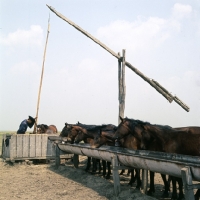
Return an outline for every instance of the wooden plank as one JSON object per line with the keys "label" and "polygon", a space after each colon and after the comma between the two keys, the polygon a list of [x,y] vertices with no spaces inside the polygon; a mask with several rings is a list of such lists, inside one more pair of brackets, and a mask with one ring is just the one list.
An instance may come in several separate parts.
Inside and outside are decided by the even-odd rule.
{"label": "wooden plank", "polygon": [[47,146],[48,138],[47,134],[41,134],[41,138],[42,136],[41,140],[42,144],[40,145],[42,145],[41,150],[41,156],[46,156],[47,154]]}
{"label": "wooden plank", "polygon": [[41,157],[42,155],[42,141],[41,137],[42,139],[41,135],[43,134],[35,134],[36,142],[35,148],[36,152],[35,150],[36,154],[36,157]]}
{"label": "wooden plank", "polygon": [[55,156],[55,147],[53,143],[49,140],[47,140],[47,151],[46,155],[49,156]]}
{"label": "wooden plank", "polygon": [[23,139],[24,135],[23,134],[20,134],[16,135],[16,137],[17,141],[16,139],[16,144],[17,150],[16,148],[17,152],[17,157],[22,157],[23,153],[23,145],[22,147],[23,143]]}
{"label": "wooden plank", "polygon": [[22,157],[27,158],[25,157],[29,157],[29,149],[30,145],[29,134],[24,134],[23,137],[23,142],[22,153]]}
{"label": "wooden plank", "polygon": [[14,160],[17,156],[17,145],[16,147],[17,143],[17,135],[12,135],[10,141],[9,145],[10,149],[10,160]]}
{"label": "wooden plank", "polygon": [[29,142],[30,145],[29,146],[29,157],[32,158],[36,157],[36,139],[34,134],[30,134],[29,137],[30,144]]}

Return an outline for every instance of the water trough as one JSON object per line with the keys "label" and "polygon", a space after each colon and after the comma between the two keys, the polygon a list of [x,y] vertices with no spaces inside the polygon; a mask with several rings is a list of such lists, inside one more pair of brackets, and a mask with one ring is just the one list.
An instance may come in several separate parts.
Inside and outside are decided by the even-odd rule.
{"label": "water trough", "polygon": [[120,182],[118,170],[120,169],[120,166],[125,166],[131,168],[136,168],[143,169],[143,188],[146,192],[148,180],[148,170],[159,173],[166,174],[178,177],[182,177],[183,182],[185,191],[185,199],[190,200],[194,200],[194,194],[193,189],[197,189],[200,188],[200,184],[193,184],[193,181],[200,181],[200,157],[195,156],[191,156],[176,154],[171,154],[162,152],[158,152],[139,150],[132,150],[124,148],[119,147],[103,146],[99,148],[91,148],[91,146],[87,144],[65,144],[58,142],[56,147],[63,152],[92,157],[112,162],[113,175],[114,185],[114,190],[116,195],[118,195],[120,191]]}

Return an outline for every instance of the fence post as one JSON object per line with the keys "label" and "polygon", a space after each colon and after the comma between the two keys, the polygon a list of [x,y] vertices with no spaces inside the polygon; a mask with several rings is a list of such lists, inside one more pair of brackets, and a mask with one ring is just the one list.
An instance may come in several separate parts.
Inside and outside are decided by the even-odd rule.
{"label": "fence post", "polygon": [[193,190],[192,175],[190,169],[190,167],[185,167],[181,169],[181,173],[184,187],[185,193],[185,199],[188,200],[194,200],[194,194]]}
{"label": "fence post", "polygon": [[57,169],[60,165],[60,150],[57,144],[56,143],[55,152],[55,165]]}
{"label": "fence post", "polygon": [[118,169],[118,164],[119,166],[118,162],[117,155],[114,155],[111,157],[112,161],[112,165],[113,175],[114,189],[115,195],[118,196],[121,190],[120,187],[120,181]]}
{"label": "fence post", "polygon": [[73,161],[75,168],[78,168],[79,162],[79,155],[75,154],[74,153],[73,160]]}

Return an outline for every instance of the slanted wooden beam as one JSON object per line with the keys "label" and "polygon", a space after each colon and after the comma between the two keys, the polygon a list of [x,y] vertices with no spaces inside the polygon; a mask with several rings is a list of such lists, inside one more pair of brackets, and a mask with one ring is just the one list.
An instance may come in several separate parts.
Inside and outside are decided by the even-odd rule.
{"label": "slanted wooden beam", "polygon": [[[128,67],[138,75],[144,80],[150,84],[153,87],[161,94],[171,103],[173,100],[186,110],[188,113],[189,111],[189,107],[185,104],[179,100],[175,100],[177,97],[176,98],[169,93],[166,89],[157,82],[155,84],[155,81],[149,78],[142,73],[136,68],[128,62],[126,61],[125,60],[125,65]],[[121,59],[120,56],[108,47],[93,36],[86,31],[70,20],[60,13],[58,12],[52,7],[48,5],[46,6],[59,17],[68,23],[82,33],[91,39],[111,54],[118,59]]]}

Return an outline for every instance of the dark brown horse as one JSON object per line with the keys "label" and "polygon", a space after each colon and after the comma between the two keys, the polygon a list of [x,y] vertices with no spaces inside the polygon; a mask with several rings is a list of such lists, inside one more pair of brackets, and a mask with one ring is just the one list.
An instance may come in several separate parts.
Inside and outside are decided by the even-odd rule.
{"label": "dark brown horse", "polygon": [[[120,118],[121,120],[121,122],[118,127],[114,137],[119,139],[124,138],[128,135],[134,135],[134,136],[138,141],[142,141],[141,140],[142,135],[141,134],[143,130],[138,124],[139,121],[140,123],[140,120],[135,120],[127,118]],[[164,184],[164,191],[162,195],[163,199],[164,198],[169,196],[169,184],[166,178],[166,175],[162,174],[161,174]],[[155,192],[154,179],[154,172],[151,172],[150,170],[150,188],[147,193],[149,195],[153,195],[151,194]],[[152,143],[151,147],[150,145],[150,150],[155,151],[159,149],[159,144],[157,147],[156,145]],[[166,126],[166,128],[171,128],[168,126]],[[140,146],[137,148],[140,149]]]}
{"label": "dark brown horse", "polygon": [[[115,133],[114,132],[115,128],[116,130],[116,126],[111,124],[106,124],[108,125],[104,125],[88,128],[90,127],[85,127],[81,125],[82,126],[76,127],[78,131],[78,135],[76,137],[74,141],[75,143],[79,143],[80,141],[84,141],[89,138],[94,140],[90,144],[91,146],[96,148],[98,147],[94,145],[94,141],[97,137],[98,138],[102,131],[107,131]],[[111,163],[106,161],[102,160],[103,170],[103,177],[107,178],[105,179],[110,179],[111,172],[111,168],[110,167]],[[107,176],[106,174],[106,165],[108,169]],[[112,142],[114,141],[109,141]]]}
{"label": "dark brown horse", "polygon": [[[200,156],[199,147],[199,142],[200,134],[198,131],[198,127],[188,127],[178,128],[174,129],[168,126],[157,125],[153,125],[149,123],[140,121],[138,120],[132,120],[133,124],[132,128],[133,134],[134,134],[138,136],[138,132],[136,130],[140,129],[141,139],[141,147],[142,149],[151,150],[152,146],[156,146],[157,150],[156,148],[155,150],[163,152],[180,154],[196,156]],[[173,188],[172,199],[177,199],[176,187],[175,182],[176,179],[172,178]],[[184,195],[183,196],[182,185],[182,179],[179,178],[179,199],[182,199]],[[198,195],[199,191],[196,193],[196,197]]]}
{"label": "dark brown horse", "polygon": [[[115,127],[114,129],[110,131],[111,130],[103,130],[102,129],[101,134],[97,134],[95,138],[94,137],[94,142],[93,147],[98,148],[103,145],[114,146],[116,146],[116,144],[114,140],[115,131],[117,130]],[[127,148],[136,150],[139,144],[137,139],[131,135],[129,135],[117,141],[118,143],[117,147],[118,146],[119,146]],[[130,170],[129,172],[131,173],[131,179],[129,183],[129,185],[132,185],[135,181],[137,178],[137,184],[136,188],[138,188],[138,190],[141,186],[140,171],[137,169],[135,170],[136,174],[134,177],[134,170]],[[121,174],[124,172],[122,171],[120,174]]]}
{"label": "dark brown horse", "polygon": [[[75,140],[76,137],[81,129],[80,129],[81,124],[79,122],[76,124],[71,124],[65,123],[65,125],[60,134],[60,138],[61,137],[63,138],[61,139],[67,143],[69,143],[73,144]],[[92,162],[92,167],[93,165],[92,172],[93,173],[95,173],[97,169],[97,164],[99,164],[99,174],[101,171],[101,166],[99,160],[91,157],[87,157],[87,163],[85,171],[89,171],[89,170],[91,167],[91,160]],[[93,139],[89,138],[87,138],[84,142],[89,144],[92,143],[93,143]],[[83,126],[88,128],[95,127],[95,125],[83,125]]]}
{"label": "dark brown horse", "polygon": [[37,133],[40,134],[55,134],[59,131],[57,131],[57,127],[54,125],[49,125],[49,126],[45,124],[41,124],[37,125]]}

